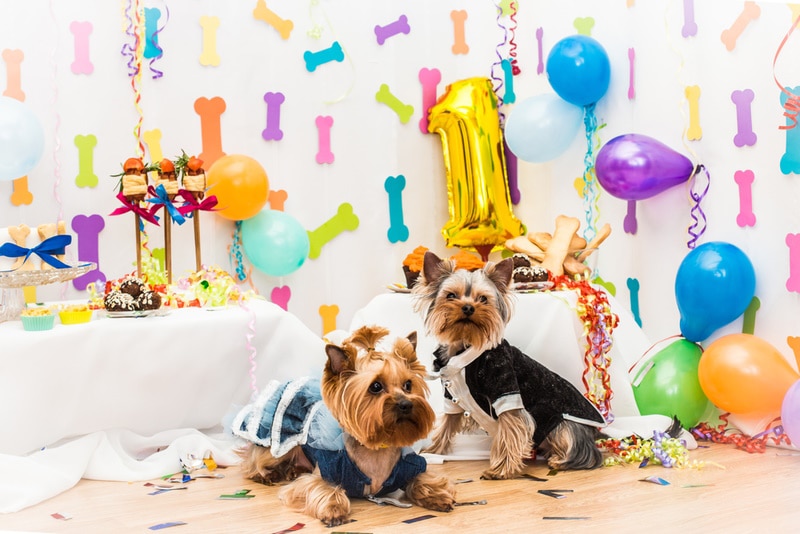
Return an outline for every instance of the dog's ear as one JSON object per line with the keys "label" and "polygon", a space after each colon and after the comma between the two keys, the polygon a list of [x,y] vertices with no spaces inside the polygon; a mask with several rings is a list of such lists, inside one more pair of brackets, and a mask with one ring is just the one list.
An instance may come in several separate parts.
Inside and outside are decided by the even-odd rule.
{"label": "dog's ear", "polygon": [[411,343],[412,347],[416,350],[417,344],[417,333],[418,332],[414,331],[407,336],[408,341]]}
{"label": "dog's ear", "polygon": [[485,269],[486,274],[493,283],[500,289],[504,291],[508,289],[511,283],[513,275],[513,258],[507,258],[497,263],[486,267]]}
{"label": "dog's ear", "polygon": [[345,370],[350,370],[354,369],[353,363],[351,360],[342,348],[336,345],[329,344],[324,348],[328,357],[327,369],[334,375],[338,375]]}
{"label": "dog's ear", "polygon": [[443,276],[452,273],[449,262],[444,261],[431,251],[426,251],[423,258],[423,267],[422,272],[425,282],[425,283],[433,285]]}

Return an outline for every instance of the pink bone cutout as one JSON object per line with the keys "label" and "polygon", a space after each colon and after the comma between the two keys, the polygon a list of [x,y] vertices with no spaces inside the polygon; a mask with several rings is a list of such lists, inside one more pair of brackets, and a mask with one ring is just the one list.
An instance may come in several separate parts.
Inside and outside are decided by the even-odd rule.
{"label": "pink bone cutout", "polygon": [[89,36],[92,32],[93,28],[91,22],[85,22],[73,21],[70,25],[70,30],[74,37],[74,45],[75,59],[71,65],[71,71],[75,74],[91,74],[93,71],[93,65],[90,60],[89,53]]}
{"label": "pink bone cutout", "polygon": [[787,290],[794,292],[800,293],[800,234],[790,234],[792,233],[786,235],[785,243],[789,248],[789,267],[790,275],[786,283]]}
{"label": "pink bone cutout", "polygon": [[406,15],[400,15],[397,20],[384,26],[376,25],[374,29],[378,45],[383,45],[388,38],[401,33],[406,34],[410,34],[410,28],[407,17]]}
{"label": "pink bone cutout", "polygon": [[419,124],[420,132],[428,134],[428,116],[430,108],[436,103],[437,95],[437,86],[441,80],[441,73],[437,68],[431,69],[423,68],[419,70],[418,78],[422,86],[422,100],[423,112]]}
{"label": "pink bone cutout", "polygon": [[756,143],[757,137],[752,129],[751,104],[754,98],[754,93],[751,89],[733,91],[731,95],[731,101],[735,104],[737,112],[737,127],[738,131],[734,138],[734,143],[736,147],[748,146],[752,146]]}
{"label": "pink bone cutout", "polygon": [[318,151],[316,155],[316,161],[320,164],[327,163],[329,164],[334,162],[334,155],[330,149],[330,133],[333,123],[333,118],[329,116],[318,116],[315,121],[318,131]]}
{"label": "pink bone cutout", "polygon": [[268,92],[264,94],[263,98],[267,105],[267,118],[266,127],[262,132],[262,138],[267,141],[272,140],[281,140],[283,136],[283,132],[280,128],[280,106],[285,100],[284,94],[279,93]]}
{"label": "pink bone cutout", "polygon": [[737,171],[734,176],[735,182],[738,184],[740,204],[740,210],[737,216],[737,223],[740,227],[751,226],[755,226],[756,218],[752,210],[752,184],[754,180],[754,174],[752,170],[745,171]]}

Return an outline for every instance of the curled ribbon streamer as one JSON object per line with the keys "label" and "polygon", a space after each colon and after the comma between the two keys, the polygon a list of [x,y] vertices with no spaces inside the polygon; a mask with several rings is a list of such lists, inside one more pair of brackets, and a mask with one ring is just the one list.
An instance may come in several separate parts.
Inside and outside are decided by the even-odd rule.
{"label": "curled ribbon streamer", "polygon": [[233,242],[229,249],[229,254],[230,260],[234,267],[238,281],[245,281],[248,277],[245,272],[242,252],[241,243],[241,221],[236,221],[233,236]]}
{"label": "curled ribbon streamer", "polygon": [[134,20],[130,13],[132,9],[138,12],[138,4],[132,4],[132,0],[128,0],[127,4],[123,7],[123,13],[125,20],[125,33],[133,39],[133,44],[129,43],[125,43],[121,50],[121,55],[128,57],[127,65],[130,77],[134,76],[138,73],[139,69],[137,62],[137,52],[139,45],[139,38],[135,27]]}
{"label": "curled ribbon streamer", "polygon": [[[698,239],[703,235],[707,227],[707,218],[701,206],[702,201],[708,192],[710,187],[710,175],[704,165],[698,165],[694,170],[690,179],[690,189],[689,194],[693,204],[690,211],[690,215],[694,222],[689,226],[688,231],[690,238],[687,243],[688,248],[693,249],[696,247]],[[703,186],[698,186],[697,176],[705,173],[706,179]]]}
{"label": "curled ribbon streamer", "polygon": [[152,185],[148,186],[148,193],[152,196],[146,199],[146,201],[154,205],[150,207],[150,213],[154,214],[163,207],[164,207],[172,218],[178,225],[182,225],[185,221],[185,217],[175,205],[171,201],[163,185],[159,184],[155,189]]}
{"label": "curled ribbon streamer", "polygon": [[[498,43],[495,48],[495,53],[498,59],[498,60],[492,63],[490,71],[493,82],[493,89],[496,95],[498,102],[498,110],[503,106],[503,97],[500,92],[504,85],[504,80],[496,75],[495,71],[498,66],[502,69],[502,63],[504,59],[501,53],[501,48],[507,43],[508,35],[508,31],[504,24],[501,22],[502,12],[502,8],[496,3],[497,10],[496,25],[503,30],[503,40]],[[501,128],[505,121],[505,113],[499,112]]]}
{"label": "curled ribbon streamer", "polygon": [[782,40],[774,56],[773,63],[773,77],[775,82],[783,93],[787,95],[787,99],[783,105],[784,110],[783,116],[787,118],[791,124],[780,125],[779,130],[788,130],[794,128],[797,124],[797,116],[800,112],[800,96],[796,95],[788,90],[779,82],[775,73],[775,69],[778,58],[784,46],[795,29],[800,22],[800,16],[798,16],[787,33]]}
{"label": "curled ribbon streamer", "polygon": [[214,209],[218,203],[217,197],[213,195],[206,197],[200,202],[198,202],[193,193],[181,188],[177,194],[185,201],[184,205],[177,208],[180,213],[188,217],[191,217],[194,211],[215,211]]}
{"label": "curled ribbon streamer", "polygon": [[157,37],[164,29],[170,18],[168,6],[164,5],[165,13],[165,20],[163,25],[155,30],[153,34],[152,41],[153,47],[157,50],[158,54],[149,60],[149,69],[153,74],[152,78],[157,79],[163,77],[163,71],[157,70],[154,66],[155,62],[163,57],[163,48],[158,44]]}
{"label": "curled ribbon streamer", "polygon": [[583,175],[583,201],[585,213],[586,226],[584,237],[589,241],[595,236],[596,232],[597,222],[599,219],[599,195],[595,170],[594,143],[598,141],[599,137],[597,133],[598,128],[597,123],[597,119],[594,111],[595,107],[594,103],[584,106],[584,122],[587,145],[587,149],[584,159],[584,163],[585,167]]}
{"label": "curled ribbon streamer", "polygon": [[515,34],[517,26],[516,16],[517,14],[517,2],[513,0],[510,4],[511,13],[510,13],[509,17],[512,23],[509,29],[510,36],[509,41],[509,55],[511,58],[512,72],[515,77],[522,72],[518,65],[517,54],[517,45],[515,41]]}
{"label": "curled ribbon streamer", "polygon": [[[112,216],[119,215],[130,212],[140,216],[142,219],[152,223],[158,226],[158,217],[146,209],[142,207],[136,202],[127,200],[121,191],[117,195],[118,200],[123,204],[123,207],[118,208],[109,214]],[[141,226],[139,230],[143,230]]]}
{"label": "curled ribbon streamer", "polygon": [[781,425],[773,426],[781,417],[776,418],[767,425],[765,430],[753,436],[748,436],[728,427],[730,412],[718,416],[723,423],[715,427],[703,422],[691,430],[697,438],[718,443],[725,443],[732,444],[737,448],[750,453],[761,453],[765,452],[768,441],[772,441],[775,445],[786,444],[791,444],[788,436],[783,430]]}
{"label": "curled ribbon streamer", "polygon": [[251,402],[255,400],[258,396],[257,379],[256,375],[257,365],[256,361],[257,351],[256,347],[252,343],[256,333],[256,316],[254,311],[245,304],[245,298],[239,298],[239,306],[250,315],[250,319],[248,323],[248,331],[246,335],[246,347],[250,364],[249,373],[251,392]]}
{"label": "curled ribbon streamer", "polygon": [[61,234],[46,239],[37,245],[31,248],[26,248],[10,242],[4,244],[0,246],[0,256],[15,258],[24,257],[23,264],[28,261],[29,257],[33,254],[35,254],[52,267],[60,269],[69,268],[70,266],[62,262],[53,256],[58,255],[64,255],[66,246],[71,243],[72,239],[71,235]]}

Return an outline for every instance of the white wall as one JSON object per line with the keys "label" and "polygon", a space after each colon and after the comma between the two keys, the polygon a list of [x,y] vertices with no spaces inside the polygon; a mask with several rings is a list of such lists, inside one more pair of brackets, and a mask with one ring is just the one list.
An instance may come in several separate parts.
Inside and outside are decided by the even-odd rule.
{"label": "white wall", "polygon": [[[383,2],[273,0],[268,7],[295,25],[288,40],[253,15],[256,0],[144,2],[170,15],[158,39],[165,55],[153,65],[165,74],[155,81],[146,66],[141,79],[142,130],[161,129],[165,156],[202,151],[199,119],[193,108],[196,98],[220,96],[228,103],[221,120],[223,150],[256,158],[268,172],[270,189],[288,192],[285,210],[311,231],[326,222],[344,201],[352,204],[361,222],[357,230],[340,235],[297,271],[280,279],[254,271],[253,282],[263,296],[280,286],[291,287],[290,309],[313,330],[321,332],[320,305],[339,306],[337,326],[346,329],[354,312],[391,283],[402,281],[401,261],[418,244],[449,255],[440,232],[448,217],[444,166],[439,135],[423,135],[417,125],[422,113],[420,68],[441,70],[440,96],[448,83],[473,76],[490,76],[498,45],[507,39],[496,20],[497,6],[490,1],[458,0]],[[536,28],[544,28],[544,58],[557,41],[576,32],[572,22],[578,17],[594,17],[592,36],[603,45],[611,61],[611,85],[597,107],[602,143],[623,133],[641,133],[657,139],[709,169],[712,184],[703,205],[709,224],[700,242],[723,240],[740,247],[754,263],[760,302],[755,332],[794,362],[786,337],[800,336],[800,301],[785,287],[791,263],[785,235],[800,232],[800,179],[778,168],[787,140],[775,76],[785,86],[800,85],[800,34],[791,35],[773,71],[773,58],[795,15],[787,4],[760,2],[760,17],[748,24],[730,52],[719,39],[723,31],[735,26],[744,2],[694,0],[697,35],[683,38],[684,2],[655,0],[546,2],[523,0],[518,10],[515,37],[521,74],[513,80],[517,100],[551,91],[546,74],[537,75]],[[33,204],[11,205],[12,182],[0,182],[0,227],[22,223],[33,225],[63,217],[68,223],[78,214],[101,214],[106,222],[99,241],[101,269],[110,280],[132,270],[134,251],[132,216],[108,217],[118,205],[113,188],[120,163],[136,153],[137,110],[121,47],[131,40],[124,34],[123,1],[0,0],[0,49],[23,49],[22,84],[28,104],[47,132],[44,155],[29,175]],[[623,231],[626,203],[601,191],[599,223],[610,222],[614,233],[601,248],[600,267],[603,278],[615,284],[617,299],[628,305],[627,278],[639,279],[642,328],[654,342],[680,332],[674,289],[676,271],[687,252],[690,205],[686,183],[638,204],[638,232],[632,236]],[[531,231],[552,231],[556,214],[584,217],[584,207],[572,184],[584,169],[585,140],[579,135],[566,153],[547,163],[518,163],[522,198],[514,211]],[[206,213],[202,219],[204,262],[231,269],[227,253],[235,223]],[[392,245],[386,237],[389,221],[384,179],[399,174],[408,179],[402,202],[410,239]],[[729,95],[736,89],[753,89],[752,122],[759,141],[753,146],[738,148],[731,141],[736,132],[736,112]],[[78,155],[73,138],[92,133],[98,138],[92,163],[101,183],[94,189],[77,188]],[[73,74],[74,42],[68,27],[72,21],[91,21],[91,74]],[[733,173],[752,169],[755,227],[738,227],[739,196]],[[217,49],[222,61],[217,67],[200,65],[202,15],[219,17]],[[266,113],[263,94],[269,91],[285,93],[281,114],[282,141],[263,141]],[[174,228],[173,264],[178,277],[194,267],[191,228]],[[328,47],[336,39],[347,52],[344,62],[323,65],[313,73],[306,71],[302,53]],[[690,121],[683,91],[690,85],[699,85],[702,139],[690,142],[682,137]],[[317,165],[317,115],[332,115],[334,164]],[[383,82],[415,112],[405,125],[373,96]],[[467,55],[453,55],[451,10],[466,10]],[[378,45],[372,28],[394,21],[401,13],[407,16],[412,30]],[[69,286],[40,288],[40,298],[76,298],[80,293]],[[628,100],[628,48],[635,48],[635,99]],[[150,247],[162,246],[162,231],[150,228]],[[741,318],[714,335],[742,330]],[[323,27],[318,40],[306,34],[317,23]],[[0,88],[7,73],[0,67]]]}

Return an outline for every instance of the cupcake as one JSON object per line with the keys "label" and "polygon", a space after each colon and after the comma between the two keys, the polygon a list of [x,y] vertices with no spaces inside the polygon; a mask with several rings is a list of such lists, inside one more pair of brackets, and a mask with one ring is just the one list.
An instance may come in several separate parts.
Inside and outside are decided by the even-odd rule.
{"label": "cupcake", "polygon": [[425,253],[429,249],[423,246],[418,246],[411,253],[407,255],[403,262],[402,266],[406,281],[406,286],[410,289],[415,285],[422,269]]}
{"label": "cupcake", "polygon": [[61,324],[65,325],[86,323],[90,321],[92,316],[93,310],[86,305],[70,305],[63,308],[59,311],[59,317]]}
{"label": "cupcake", "polygon": [[21,312],[20,320],[22,321],[23,329],[27,331],[41,331],[53,329],[55,317],[49,309],[43,308],[27,308]]}
{"label": "cupcake", "polygon": [[464,250],[460,250],[460,251],[448,259],[455,261],[455,269],[465,269],[470,271],[474,271],[483,268],[485,264],[481,258]]}

